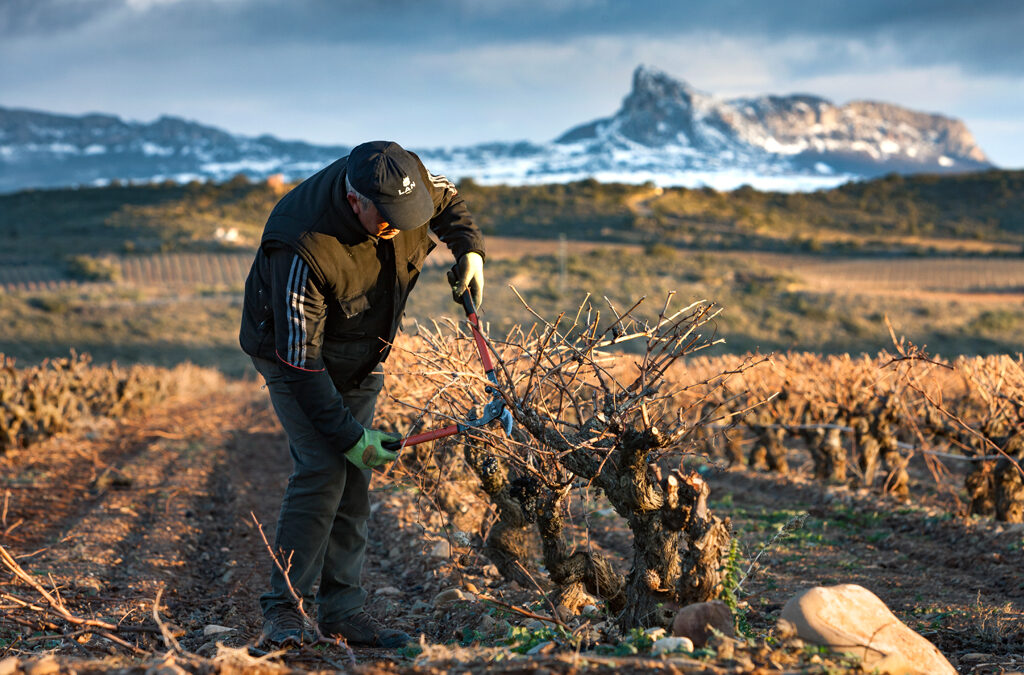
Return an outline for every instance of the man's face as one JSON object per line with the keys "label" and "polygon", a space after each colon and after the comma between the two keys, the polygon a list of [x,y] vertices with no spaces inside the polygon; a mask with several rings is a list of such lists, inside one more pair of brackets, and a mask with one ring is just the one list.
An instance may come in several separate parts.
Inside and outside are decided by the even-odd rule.
{"label": "man's face", "polygon": [[369,234],[374,235],[381,239],[390,239],[398,235],[399,230],[395,229],[385,220],[372,202],[363,202],[350,192],[347,196],[350,206],[364,228]]}

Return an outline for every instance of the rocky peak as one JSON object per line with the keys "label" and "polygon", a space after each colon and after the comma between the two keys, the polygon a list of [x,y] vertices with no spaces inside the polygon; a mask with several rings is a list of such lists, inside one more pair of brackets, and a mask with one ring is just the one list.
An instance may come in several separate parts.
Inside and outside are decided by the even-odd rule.
{"label": "rocky peak", "polygon": [[745,163],[757,166],[780,162],[801,170],[808,168],[825,173],[843,171],[871,175],[889,172],[968,170],[981,168],[989,163],[963,122],[943,116],[924,113],[885,103],[855,102],[840,106],[814,95],[765,96],[727,100],[698,91],[685,82],[645,65],[634,70],[632,89],[615,115],[570,129],[556,143],[587,143],[593,152],[641,146],[660,152],[673,150],[682,157],[692,157],[694,151],[710,156],[713,163]]}
{"label": "rocky peak", "polygon": [[700,97],[700,93],[684,81],[673,78],[663,72],[640,64],[634,71],[631,91],[623,101],[622,111],[632,110],[639,111],[676,106],[689,108],[695,96]]}

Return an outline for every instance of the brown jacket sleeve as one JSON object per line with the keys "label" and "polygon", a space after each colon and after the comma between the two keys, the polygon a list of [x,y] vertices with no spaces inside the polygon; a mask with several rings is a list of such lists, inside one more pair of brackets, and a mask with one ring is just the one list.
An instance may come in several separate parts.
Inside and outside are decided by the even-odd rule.
{"label": "brown jacket sleeve", "polygon": [[411,153],[419,161],[421,174],[430,190],[434,205],[434,215],[429,224],[430,228],[451,251],[456,260],[466,253],[473,251],[486,258],[483,236],[475,224],[469,210],[454,184],[446,176],[430,173],[415,154]]}

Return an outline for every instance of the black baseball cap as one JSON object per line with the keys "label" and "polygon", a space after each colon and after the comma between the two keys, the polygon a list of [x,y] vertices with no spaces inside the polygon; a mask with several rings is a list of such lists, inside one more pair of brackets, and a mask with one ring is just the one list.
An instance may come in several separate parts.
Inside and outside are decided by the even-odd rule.
{"label": "black baseball cap", "polygon": [[393,227],[399,230],[410,230],[422,226],[434,216],[434,207],[431,195],[421,176],[417,159],[398,144],[390,141],[372,141],[356,146],[349,155],[347,166],[348,181],[355,190],[372,201],[384,219]]}

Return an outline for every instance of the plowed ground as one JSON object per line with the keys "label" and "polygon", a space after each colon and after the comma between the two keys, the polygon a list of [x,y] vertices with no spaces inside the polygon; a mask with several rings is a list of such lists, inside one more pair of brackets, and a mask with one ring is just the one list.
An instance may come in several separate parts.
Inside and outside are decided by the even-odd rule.
{"label": "plowed ground", "polygon": [[[367,610],[389,623],[424,638],[422,655],[322,645],[270,656],[255,646],[262,622],[256,605],[272,564],[259,528],[271,535],[289,467],[286,444],[264,393],[254,382],[235,382],[201,397],[175,401],[131,423],[97,422],[37,446],[0,454],[0,544],[46,589],[56,589],[73,614],[143,630],[116,633],[130,648],[93,631],[51,618],[45,631],[25,619],[36,615],[17,602],[43,603],[36,591],[0,567],[0,672],[108,671],[137,672],[163,664],[165,674],[178,673],[164,656],[174,645],[154,630],[154,600],[160,592],[159,618],[181,649],[176,662],[197,671],[353,669],[360,672],[516,672],[637,671],[686,673],[847,671],[809,649],[752,649],[746,658],[650,658],[556,652],[523,658],[503,647],[507,624],[522,625],[529,619],[505,607],[476,600],[435,609],[434,598],[442,590],[458,588],[543,615],[549,612],[537,592],[500,579],[484,557],[459,543],[445,556],[446,525],[477,532],[486,506],[470,483],[447,486],[440,501],[429,499],[402,470],[376,481],[365,585],[371,594]],[[821,487],[801,475],[782,477],[741,469],[709,472],[715,512],[732,518],[743,549],[742,570],[764,549],[743,585],[741,609],[752,636],[763,646],[783,603],[798,590],[817,584],[858,583],[877,593],[901,619],[933,641],[962,673],[1006,673],[1024,668],[1024,529],[951,516],[955,506],[941,490],[906,504],[873,493]],[[627,555],[630,537],[621,520],[591,502],[585,519],[578,502],[574,518],[587,521],[594,546]],[[778,526],[805,512],[803,528],[777,538]],[[798,467],[807,459],[795,448],[791,464]],[[57,663],[39,660],[47,653],[57,654]],[[212,625],[232,629],[214,635]]]}

